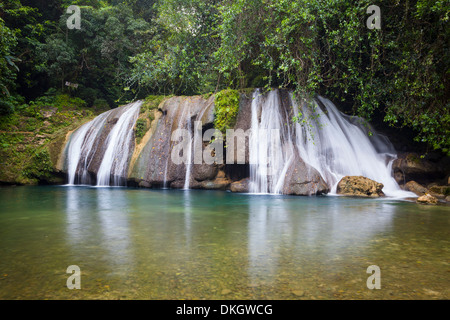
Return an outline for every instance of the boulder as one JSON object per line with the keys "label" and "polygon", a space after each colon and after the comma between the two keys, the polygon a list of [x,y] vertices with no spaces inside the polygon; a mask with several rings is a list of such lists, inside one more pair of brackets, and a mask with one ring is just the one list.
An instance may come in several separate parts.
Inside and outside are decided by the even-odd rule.
{"label": "boulder", "polygon": [[227,190],[233,181],[227,177],[224,171],[218,169],[218,171],[216,175],[214,180],[206,180],[199,183],[201,187],[201,188],[205,189],[214,190]]}
{"label": "boulder", "polygon": [[[175,189],[184,189],[185,185],[185,180],[178,179],[170,183],[170,188]],[[202,187],[201,183],[198,182],[191,178],[190,181],[189,185],[189,189],[201,189]]]}
{"label": "boulder", "polygon": [[225,178],[216,178],[215,180],[211,181],[202,181],[200,184],[199,182],[200,188],[210,190],[226,190],[230,185],[232,181]]}
{"label": "boulder", "polygon": [[416,202],[422,204],[431,204],[433,205],[438,203],[438,199],[435,197],[429,194],[425,194],[417,199]]}
{"label": "boulder", "polygon": [[399,183],[407,182],[412,180],[417,181],[421,183],[426,183],[432,181],[436,179],[442,179],[443,172],[440,164],[431,161],[426,159],[421,158],[418,154],[414,153],[406,153],[399,155],[393,163],[392,168],[395,179]]}
{"label": "boulder", "polygon": [[217,176],[218,170],[219,172],[218,166],[214,165],[210,165],[205,163],[201,164],[194,164],[193,167],[193,176],[195,180],[200,181],[208,180],[212,180]]}
{"label": "boulder", "polygon": [[232,192],[243,193],[248,193],[249,191],[249,178],[247,178],[234,182],[230,185],[230,189]]}
{"label": "boulder", "polygon": [[410,191],[414,193],[419,196],[421,196],[428,192],[428,189],[418,183],[414,181],[409,181],[404,185],[404,189],[407,191]]}
{"label": "boulder", "polygon": [[329,192],[329,188],[328,186],[317,170],[307,164],[297,155],[293,162],[287,171],[285,177],[283,192],[283,194],[292,195],[304,195],[325,194]]}
{"label": "boulder", "polygon": [[213,94],[205,103],[207,106],[204,110],[204,111],[201,115],[200,119],[197,120],[200,120],[202,123],[202,127],[209,126],[209,125],[212,126],[214,122],[214,100],[215,98]]}
{"label": "boulder", "polygon": [[151,184],[148,182],[143,180],[139,182],[138,186],[142,188],[151,188]]}
{"label": "boulder", "polygon": [[379,197],[384,196],[384,193],[382,192],[383,184],[362,176],[346,176],[340,180],[337,186],[337,193],[343,195],[365,197]]}
{"label": "boulder", "polygon": [[444,186],[434,185],[429,188],[429,194],[439,199],[445,199],[447,195],[448,197],[450,194],[450,187],[448,186]]}

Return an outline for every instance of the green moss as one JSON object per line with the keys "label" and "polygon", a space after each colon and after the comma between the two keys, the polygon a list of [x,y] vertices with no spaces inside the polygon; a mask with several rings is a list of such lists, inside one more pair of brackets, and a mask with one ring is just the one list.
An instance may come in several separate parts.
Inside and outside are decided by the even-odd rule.
{"label": "green moss", "polygon": [[213,94],[213,92],[209,92],[209,93],[202,94],[202,98],[206,100],[210,98]]}
{"label": "green moss", "polygon": [[450,195],[450,187],[446,186],[434,186],[428,189],[434,193],[441,194],[446,196]]}
{"label": "green moss", "polygon": [[41,149],[34,150],[32,159],[28,166],[23,170],[23,176],[30,179],[36,179],[40,181],[43,180],[48,180],[51,178],[54,171],[54,167],[52,161],[51,161],[49,152],[46,147]]}
{"label": "green moss", "polygon": [[110,107],[108,103],[105,99],[95,99],[93,103],[93,106],[96,108],[104,110],[108,109]]}
{"label": "green moss", "polygon": [[147,121],[143,119],[138,119],[136,122],[135,130],[135,134],[136,138],[142,138],[145,134],[147,125]]}
{"label": "green moss", "polygon": [[229,89],[218,92],[215,96],[215,107],[214,112],[215,114],[214,127],[222,132],[223,135],[225,136],[227,129],[231,129],[235,126],[238,113],[239,109],[239,98],[240,96],[238,91]]}
{"label": "green moss", "polygon": [[148,117],[150,121],[153,121],[155,118],[155,113],[154,111],[150,111],[148,114]]}
{"label": "green moss", "polygon": [[90,120],[95,116],[91,109],[83,109],[84,102],[77,98],[72,98],[66,95],[50,97],[46,96],[26,105],[15,106],[17,111],[7,116],[0,116],[0,167],[0,181],[9,184],[36,184],[42,181],[54,181],[55,165],[64,143],[67,132]]}
{"label": "green moss", "polygon": [[141,107],[141,113],[145,113],[144,112],[153,110],[157,109],[161,102],[163,101],[170,96],[158,95],[150,95],[145,98]]}
{"label": "green moss", "polygon": [[51,96],[44,96],[39,98],[34,101],[30,102],[30,107],[37,107],[50,106],[55,107],[60,110],[71,108],[76,109],[84,108],[88,105],[85,101],[80,98],[76,97],[72,97],[66,94],[58,94]]}
{"label": "green moss", "polygon": [[414,163],[419,164],[420,162],[421,161],[419,156],[415,154],[411,154],[413,153],[406,155],[406,160],[410,161]]}
{"label": "green moss", "polygon": [[238,90],[238,92],[244,94],[249,97],[251,97],[256,88],[254,87],[250,87],[248,88],[243,88]]}

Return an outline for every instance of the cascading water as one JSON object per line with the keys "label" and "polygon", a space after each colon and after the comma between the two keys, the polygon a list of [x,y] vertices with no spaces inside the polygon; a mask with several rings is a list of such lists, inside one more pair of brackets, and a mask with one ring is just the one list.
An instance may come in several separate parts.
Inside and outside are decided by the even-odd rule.
{"label": "cascading water", "polygon": [[[295,115],[305,122],[304,126],[296,123],[296,131],[297,145],[304,160],[319,171],[331,188],[331,194],[335,194],[338,182],[345,176],[363,176],[382,183],[384,185],[383,192],[389,196],[416,196],[408,192],[402,191],[391,174],[392,161],[396,159],[396,153],[394,148],[387,138],[376,133],[367,122],[360,118],[347,116],[340,112],[332,102],[322,97],[318,97],[318,101],[313,101],[312,107],[302,106],[300,115],[298,103],[292,98]],[[324,109],[320,108],[320,103]]]}
{"label": "cascading water", "polygon": [[185,180],[183,189],[188,190],[190,185],[190,181],[192,164],[192,156],[193,142],[193,138],[191,134],[192,132],[192,123],[190,111],[190,108],[186,106],[183,111],[183,115],[180,120],[179,128],[182,128],[184,121],[184,124],[190,136],[189,139],[188,148],[186,158],[186,169]]}
{"label": "cascading water", "polygon": [[122,114],[108,136],[106,142],[108,146],[105,153],[97,174],[97,186],[106,186],[111,185],[118,186],[124,183],[120,181],[127,177],[128,162],[131,151],[131,141],[133,137],[133,131],[132,129],[137,120],[142,102],[138,101],[125,107]]}
{"label": "cascading water", "polygon": [[[111,185],[115,186],[124,185],[127,175],[128,163],[129,157],[132,151],[133,128],[138,116],[142,102],[139,101],[122,107],[108,111],[100,115],[93,120],[85,124],[73,133],[66,148],[66,159],[68,178],[68,184],[91,184],[91,176],[92,172],[96,172],[96,180],[98,186],[107,186]],[[111,129],[108,134],[105,129],[107,127]]]}
{"label": "cascading water", "polygon": [[281,110],[277,100],[278,96],[276,91],[271,91],[268,95],[267,100],[264,102],[259,90],[254,91],[251,108],[252,112],[251,125],[251,134],[249,147],[250,167],[250,193],[273,193],[277,194],[281,193],[286,172],[294,156],[294,146],[291,138],[290,125],[287,119],[287,114]]}
{"label": "cascading water", "polygon": [[[322,97],[300,106],[290,93],[290,98],[293,114],[279,103],[279,90],[273,90],[264,97],[257,89],[253,94],[250,148],[250,192],[257,193],[281,193],[287,169],[294,158],[295,153],[310,166],[316,169],[330,187],[331,194],[335,194],[337,183],[345,176],[364,176],[382,183],[384,193],[389,196],[400,197],[415,196],[412,194],[401,190],[391,174],[392,161],[397,157],[395,151],[388,139],[374,132],[363,119],[349,117],[338,111],[336,107],[328,100]],[[299,121],[292,122],[293,115]]]}
{"label": "cascading water", "polygon": [[72,134],[70,141],[67,147],[67,161],[68,183],[69,185],[78,184],[90,184],[90,179],[88,169],[90,162],[95,151],[94,145],[98,140],[97,138],[107,119],[110,113],[111,112],[106,112],[96,117],[94,120],[87,123],[82,126]]}

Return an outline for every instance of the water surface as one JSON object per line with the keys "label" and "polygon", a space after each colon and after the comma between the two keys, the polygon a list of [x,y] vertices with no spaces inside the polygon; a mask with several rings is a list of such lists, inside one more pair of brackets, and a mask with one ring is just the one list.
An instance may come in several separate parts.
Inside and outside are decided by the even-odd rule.
{"label": "water surface", "polygon": [[[55,186],[0,188],[0,299],[450,299],[449,236],[450,206],[421,206],[407,201],[363,199],[326,196],[320,197],[306,197],[236,194],[219,191],[189,191]],[[68,265],[78,265],[81,270],[81,290],[69,290],[66,286]],[[371,264],[381,268],[381,290],[368,290],[366,283],[369,275],[365,272]]]}

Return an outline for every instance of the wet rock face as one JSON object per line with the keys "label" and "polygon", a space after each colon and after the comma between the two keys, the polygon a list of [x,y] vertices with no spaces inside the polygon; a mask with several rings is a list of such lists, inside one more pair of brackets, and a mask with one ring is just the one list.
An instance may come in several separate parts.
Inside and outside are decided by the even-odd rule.
{"label": "wet rock face", "polygon": [[[161,116],[158,120],[155,130],[138,156],[130,172],[129,179],[137,181],[145,181],[151,185],[156,186],[163,186],[177,188],[182,188],[187,173],[185,163],[177,164],[172,161],[171,154],[174,147],[178,142],[172,141],[172,136],[175,130],[180,129],[190,129],[193,136],[194,121],[201,121],[204,127],[211,127],[214,119],[214,95],[207,100],[199,96],[195,97],[174,97],[166,100],[159,108]],[[198,187],[197,182],[209,179],[214,179],[217,169],[214,165],[201,164],[192,166],[191,187],[194,188]]]}
{"label": "wet rock face", "polygon": [[384,196],[384,193],[382,192],[383,184],[377,182],[368,178],[361,176],[346,176],[338,183],[337,188],[337,194],[345,195],[349,196],[370,197],[379,197]]}

